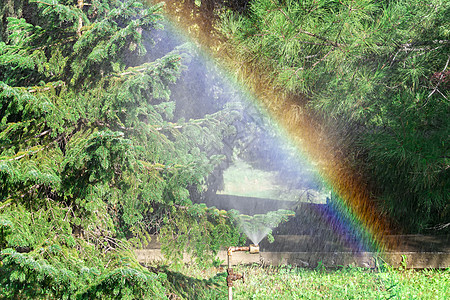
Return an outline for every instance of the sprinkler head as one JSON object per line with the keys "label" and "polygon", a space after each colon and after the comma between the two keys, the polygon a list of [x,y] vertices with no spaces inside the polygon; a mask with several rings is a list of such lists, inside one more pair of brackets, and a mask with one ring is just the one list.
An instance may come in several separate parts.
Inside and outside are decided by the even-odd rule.
{"label": "sprinkler head", "polygon": [[260,250],[259,245],[251,244],[250,243],[249,250],[250,254],[255,254],[259,253]]}

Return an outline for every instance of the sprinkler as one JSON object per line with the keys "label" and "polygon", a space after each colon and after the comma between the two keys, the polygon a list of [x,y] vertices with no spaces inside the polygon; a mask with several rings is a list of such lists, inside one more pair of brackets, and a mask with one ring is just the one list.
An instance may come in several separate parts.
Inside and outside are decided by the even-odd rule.
{"label": "sprinkler", "polygon": [[259,245],[250,244],[252,245],[245,247],[246,246],[238,247],[229,247],[227,251],[228,265],[227,271],[228,277],[227,275],[228,296],[228,300],[232,300],[233,299],[232,295],[232,291],[233,281],[240,280],[241,278],[243,282],[245,282],[245,278],[243,274],[234,273],[233,269],[231,267],[231,257],[233,252],[240,251],[247,251],[251,254],[255,254],[259,253]]}

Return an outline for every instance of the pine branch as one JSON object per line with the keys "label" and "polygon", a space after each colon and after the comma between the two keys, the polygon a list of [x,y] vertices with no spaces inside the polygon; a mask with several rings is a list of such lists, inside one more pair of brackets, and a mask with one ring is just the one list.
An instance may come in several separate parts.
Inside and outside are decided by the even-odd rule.
{"label": "pine branch", "polygon": [[[299,32],[310,36],[321,40],[326,42],[335,47],[341,47],[345,44],[341,44],[337,42],[329,40],[326,38],[310,32],[300,29],[298,29]],[[287,19],[293,26],[297,26],[296,25],[281,7],[279,10]]]}
{"label": "pine branch", "polygon": [[[432,92],[429,94],[427,98],[430,98],[438,89],[438,88],[442,81],[444,77],[444,73],[448,66],[450,59],[450,54],[449,56],[446,63],[444,68],[442,72],[441,73],[439,80]],[[446,96],[444,95],[439,91],[440,94],[447,100],[448,100]]]}
{"label": "pine branch", "polygon": [[8,199],[2,203],[4,205],[0,206],[0,211],[5,208],[12,204],[13,199]]}
{"label": "pine branch", "polygon": [[311,68],[313,68],[318,64],[324,60],[325,60],[327,56],[331,53],[332,53],[333,50],[331,50],[326,54],[319,60],[314,63]]}
{"label": "pine branch", "polygon": [[445,224],[440,224],[433,227],[427,228],[425,229],[429,229],[442,230],[450,226],[450,223],[443,223]]}

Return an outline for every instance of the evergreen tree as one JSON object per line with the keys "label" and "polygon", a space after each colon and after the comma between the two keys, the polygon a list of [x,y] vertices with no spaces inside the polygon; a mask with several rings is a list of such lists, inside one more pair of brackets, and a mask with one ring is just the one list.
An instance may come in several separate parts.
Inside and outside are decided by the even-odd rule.
{"label": "evergreen tree", "polygon": [[336,151],[343,152],[356,171],[361,170],[384,211],[390,215],[407,231],[417,232],[430,228],[449,228],[450,208],[448,192],[450,188],[448,134],[449,123],[450,33],[449,13],[450,5],[448,1],[379,1],[365,0],[331,1],[327,0],[295,1],[254,0],[243,14],[229,12],[223,15],[220,26],[237,60],[247,62],[256,69],[271,75],[273,85],[292,95],[297,95],[297,104],[301,107],[307,96],[307,107],[324,119],[330,132],[335,132],[340,144]]}
{"label": "evergreen tree", "polygon": [[241,238],[229,215],[190,202],[188,186],[200,186],[223,157],[219,154],[223,138],[233,132],[231,125],[237,113],[230,109],[224,109],[198,119],[174,123],[173,116],[176,104],[171,97],[170,85],[174,84],[182,71],[183,62],[187,63],[195,53],[187,47],[180,47],[155,60],[149,61],[151,48],[143,36],[161,28],[160,5],[145,7],[137,0],[114,1],[30,0],[22,2],[14,13],[1,15],[3,40],[0,45],[0,293],[7,298],[70,298],[79,297],[155,299],[166,298],[165,277],[150,272],[138,265],[130,247],[145,244],[150,238],[149,233],[159,233],[166,253],[177,258],[184,248],[200,256],[208,254],[211,259],[221,245],[238,244]]}

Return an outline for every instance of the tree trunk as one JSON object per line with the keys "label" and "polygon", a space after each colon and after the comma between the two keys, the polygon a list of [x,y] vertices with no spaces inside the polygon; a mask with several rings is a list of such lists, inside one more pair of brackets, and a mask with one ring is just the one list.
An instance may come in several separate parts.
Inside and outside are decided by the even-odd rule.
{"label": "tree trunk", "polygon": [[0,0],[0,41],[8,42],[8,37],[10,33],[8,32],[7,27],[8,24],[7,17],[23,18],[27,19],[28,22],[32,15],[33,17],[33,11],[36,7],[34,3],[32,8],[28,1],[29,0]]}

